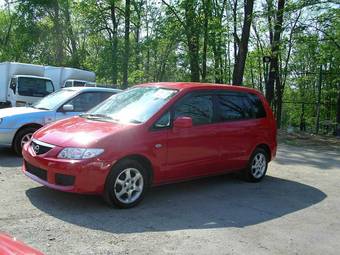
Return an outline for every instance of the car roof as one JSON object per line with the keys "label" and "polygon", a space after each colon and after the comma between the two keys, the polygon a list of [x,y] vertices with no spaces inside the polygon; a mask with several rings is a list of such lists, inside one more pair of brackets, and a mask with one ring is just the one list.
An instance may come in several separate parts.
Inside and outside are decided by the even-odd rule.
{"label": "car roof", "polygon": [[112,93],[116,92],[117,93],[123,91],[119,89],[108,88],[96,87],[66,87],[68,88],[63,88],[60,90],[68,90],[82,92],[114,92]]}
{"label": "car roof", "polygon": [[261,92],[255,89],[250,88],[243,86],[239,86],[223,84],[206,83],[192,82],[159,82],[157,83],[148,83],[137,85],[138,86],[151,86],[168,88],[180,90],[190,90],[203,89],[201,90],[210,89],[215,89],[230,90],[235,91],[252,92],[257,94],[261,94]]}

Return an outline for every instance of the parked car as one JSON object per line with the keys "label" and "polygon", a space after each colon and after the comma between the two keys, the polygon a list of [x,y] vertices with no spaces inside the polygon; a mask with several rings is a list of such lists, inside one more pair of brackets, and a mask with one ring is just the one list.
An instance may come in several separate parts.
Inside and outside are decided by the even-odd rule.
{"label": "parked car", "polygon": [[79,116],[56,122],[41,129],[33,135],[32,141],[24,145],[23,152],[24,159],[23,168],[24,174],[36,181],[51,188],[69,192],[102,194],[108,204],[124,208],[132,207],[141,201],[148,187],[212,175],[222,174],[234,171],[242,171],[248,181],[258,182],[265,176],[268,164],[276,155],[276,126],[271,109],[262,94],[255,90],[239,86],[217,85],[194,83],[157,83],[140,85],[115,95],[86,113]]}
{"label": "parked car", "polygon": [[66,88],[51,94],[29,107],[20,107],[0,109],[0,145],[11,146],[18,155],[21,155],[22,148],[23,144],[29,141],[34,132],[46,124],[58,120],[77,115],[87,111],[105,100],[112,95],[120,91],[120,90],[115,89],[76,87]]}

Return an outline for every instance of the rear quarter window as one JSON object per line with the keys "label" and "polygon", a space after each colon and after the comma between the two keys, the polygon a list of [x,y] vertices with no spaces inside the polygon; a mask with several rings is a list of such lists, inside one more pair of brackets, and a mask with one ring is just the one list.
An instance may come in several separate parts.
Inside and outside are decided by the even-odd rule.
{"label": "rear quarter window", "polygon": [[266,116],[266,112],[263,105],[261,100],[257,95],[250,93],[248,93],[248,97],[252,108],[255,116],[255,118],[265,118]]}

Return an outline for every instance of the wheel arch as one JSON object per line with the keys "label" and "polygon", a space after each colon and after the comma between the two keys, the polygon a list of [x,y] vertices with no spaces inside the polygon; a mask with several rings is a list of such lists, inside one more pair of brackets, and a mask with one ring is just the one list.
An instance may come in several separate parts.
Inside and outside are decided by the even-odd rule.
{"label": "wheel arch", "polygon": [[130,159],[128,160],[134,160],[140,163],[146,168],[149,175],[149,184],[152,185],[154,176],[154,169],[153,169],[151,161],[145,156],[140,154],[131,154],[123,157],[116,161],[114,165],[112,166],[114,166],[118,163],[124,160]]}
{"label": "wheel arch", "polygon": [[266,151],[268,158],[269,161],[271,161],[272,155],[271,156],[271,151],[270,147],[266,144],[264,143],[260,143],[262,144],[258,144],[255,148],[256,150],[256,148],[260,148]]}
{"label": "wheel arch", "polygon": [[15,134],[12,141],[12,147],[13,145],[13,144],[19,132],[24,129],[27,128],[31,127],[39,129],[39,128],[43,127],[43,125],[36,123],[28,123],[26,124],[25,124],[18,129]]}

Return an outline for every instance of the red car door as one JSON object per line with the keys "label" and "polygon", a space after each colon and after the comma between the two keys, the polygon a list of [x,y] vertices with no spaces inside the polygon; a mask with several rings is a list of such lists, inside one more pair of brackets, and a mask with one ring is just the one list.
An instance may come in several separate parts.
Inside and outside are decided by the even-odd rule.
{"label": "red car door", "polygon": [[220,124],[218,134],[220,143],[221,163],[224,167],[225,170],[233,170],[245,168],[251,153],[251,150],[256,142],[259,132],[257,122],[254,115],[254,112],[248,99],[247,93],[230,91],[222,92],[216,95],[216,100],[218,116],[218,121]]}
{"label": "red car door", "polygon": [[182,99],[175,106],[172,111],[173,121],[178,117],[192,117],[193,126],[188,128],[175,128],[173,127],[168,130],[167,155],[167,179],[184,179],[199,176],[206,175],[217,170],[219,161],[219,156],[218,139],[216,135],[217,125],[214,121],[213,100],[213,96],[208,94],[191,94]]}

